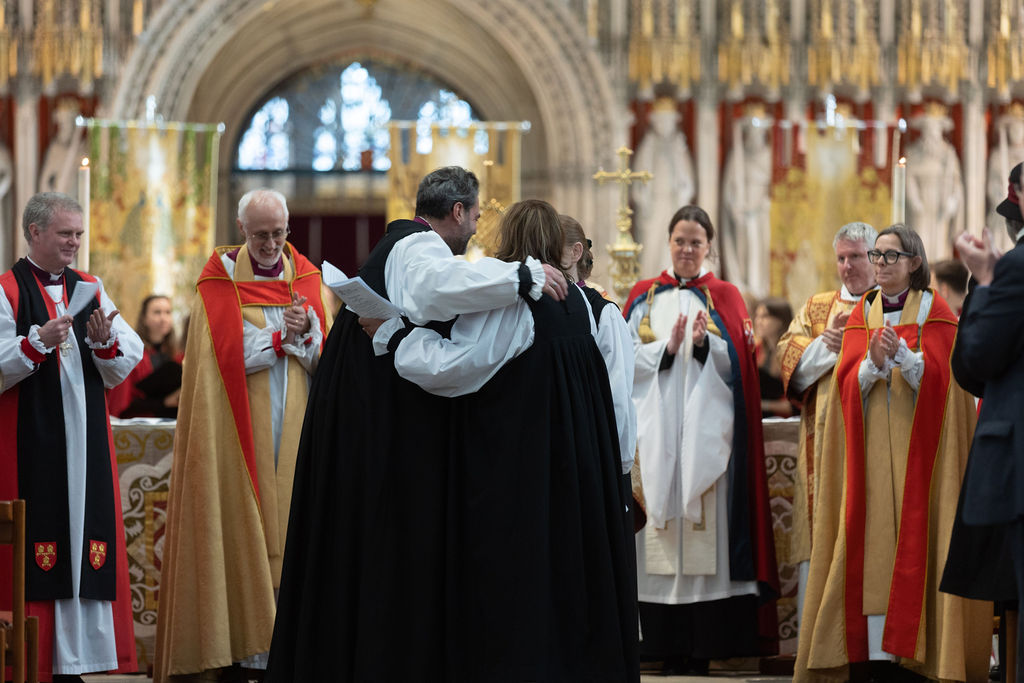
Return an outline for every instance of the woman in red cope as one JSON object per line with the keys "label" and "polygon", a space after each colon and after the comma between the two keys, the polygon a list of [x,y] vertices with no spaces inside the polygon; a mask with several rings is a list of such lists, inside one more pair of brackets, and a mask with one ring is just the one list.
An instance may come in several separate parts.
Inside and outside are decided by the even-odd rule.
{"label": "woman in red cope", "polygon": [[673,268],[657,278],[638,282],[624,307],[636,354],[633,396],[637,408],[639,480],[643,492],[635,495],[646,511],[646,524],[636,535],[637,566],[642,659],[664,662],[664,673],[706,673],[709,660],[777,653],[778,632],[775,602],[779,586],[765,468],[759,388],[751,324],[743,299],[736,287],[715,277],[704,264],[716,232],[706,212],[695,205],[678,209],[667,228]]}
{"label": "woman in red cope", "polygon": [[992,604],[940,593],[938,589],[975,420],[973,399],[951,379],[950,360],[958,320],[946,303],[929,288],[929,269],[921,238],[906,225],[897,224],[881,231],[868,257],[874,265],[878,289],[865,294],[848,319],[828,405],[813,536],[808,587],[802,616],[795,681],[811,681],[826,675],[848,676],[850,680],[986,680],[991,629]]}
{"label": "woman in red cope", "polygon": [[135,328],[145,345],[143,358],[125,381],[108,391],[108,404],[111,416],[123,418],[140,417],[176,417],[181,378],[180,362],[181,358],[173,323],[170,299],[165,295],[151,294],[143,300]]}

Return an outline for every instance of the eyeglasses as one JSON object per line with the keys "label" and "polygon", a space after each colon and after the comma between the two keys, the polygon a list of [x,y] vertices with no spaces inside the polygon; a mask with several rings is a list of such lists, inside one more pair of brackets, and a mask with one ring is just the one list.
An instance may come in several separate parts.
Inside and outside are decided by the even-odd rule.
{"label": "eyeglasses", "polygon": [[269,233],[265,232],[251,233],[250,238],[257,242],[264,243],[269,240],[278,241],[282,240],[290,234],[290,228],[286,228],[284,229],[279,229]]}
{"label": "eyeglasses", "polygon": [[896,250],[888,250],[884,252],[874,249],[867,251],[868,260],[872,263],[877,263],[880,257],[884,258],[885,264],[891,265],[896,263],[900,256],[911,258],[915,255],[908,252]]}

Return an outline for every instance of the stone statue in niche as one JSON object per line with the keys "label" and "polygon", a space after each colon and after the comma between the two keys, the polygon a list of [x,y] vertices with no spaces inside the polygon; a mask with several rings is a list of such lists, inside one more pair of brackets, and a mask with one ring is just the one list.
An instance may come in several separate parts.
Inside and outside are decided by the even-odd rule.
{"label": "stone statue in niche", "polygon": [[637,150],[631,165],[636,171],[649,171],[653,177],[648,183],[633,183],[630,187],[637,218],[635,225],[637,239],[644,247],[640,255],[640,275],[644,278],[657,276],[672,264],[668,249],[669,221],[677,209],[693,202],[695,187],[695,176],[693,163],[685,135],[679,127],[680,116],[673,98],[663,97],[654,103],[648,119],[649,127]]}
{"label": "stone statue in niche", "polygon": [[986,224],[991,230],[995,246],[1003,253],[1014,245],[1005,228],[1005,219],[995,212],[995,207],[1007,197],[1008,189],[1007,179],[1012,169],[1019,163],[1024,162],[1024,105],[1014,102],[996,122],[998,141],[990,152],[988,162],[986,193],[988,200],[988,213],[986,217]]}
{"label": "stone statue in niche", "polygon": [[80,114],[78,103],[73,100],[61,100],[57,105],[53,113],[53,119],[58,131],[47,148],[39,177],[38,191],[56,191],[75,196],[77,189],[77,171],[80,165],[84,148],[83,137],[76,124],[76,119]]}
{"label": "stone statue in niche", "polygon": [[954,128],[945,106],[934,102],[926,107],[924,113],[913,118],[910,124],[921,131],[920,137],[907,147],[906,208],[906,223],[921,236],[929,263],[952,256],[952,243],[955,236],[964,229],[964,189],[960,162],[955,149],[943,136]]}
{"label": "stone statue in niche", "polygon": [[747,117],[738,121],[734,127],[733,143],[725,164],[721,195],[722,213],[721,250],[725,277],[743,292],[761,299],[770,293],[770,266],[772,153],[771,134],[771,122],[761,108],[748,111]]}

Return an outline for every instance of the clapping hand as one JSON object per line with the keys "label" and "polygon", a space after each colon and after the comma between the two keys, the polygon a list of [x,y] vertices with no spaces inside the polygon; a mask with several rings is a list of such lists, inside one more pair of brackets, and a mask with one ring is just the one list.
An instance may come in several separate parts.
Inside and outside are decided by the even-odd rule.
{"label": "clapping hand", "polygon": [[110,337],[113,319],[119,314],[119,310],[115,310],[105,317],[101,308],[96,308],[90,316],[86,327],[88,336],[91,341],[98,344],[106,344]]}
{"label": "clapping hand", "polygon": [[887,322],[884,327],[875,331],[872,335],[869,344],[869,354],[872,361],[876,367],[883,368],[886,358],[894,358],[895,354],[899,347],[899,338],[892,326]]}
{"label": "clapping hand", "polygon": [[307,334],[310,328],[310,321],[304,306],[307,300],[306,297],[293,292],[291,305],[285,309],[283,315],[285,327],[285,343],[293,344],[296,338]]}
{"label": "clapping hand", "polygon": [[834,353],[838,353],[842,345],[842,338],[845,326],[849,318],[849,313],[840,313],[834,318],[830,327],[823,331],[822,336],[823,342],[828,350]]}
{"label": "clapping hand", "polygon": [[707,333],[709,317],[706,310],[699,310],[695,318],[692,326],[693,334],[693,344],[697,347],[703,346],[705,342]]}

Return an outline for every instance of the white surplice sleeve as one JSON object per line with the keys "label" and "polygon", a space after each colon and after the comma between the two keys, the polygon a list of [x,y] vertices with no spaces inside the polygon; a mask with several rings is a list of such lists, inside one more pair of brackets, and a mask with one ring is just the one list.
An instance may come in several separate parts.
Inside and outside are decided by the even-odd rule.
{"label": "white surplice sleeve", "polygon": [[[514,304],[519,297],[519,262],[505,262],[491,258],[484,258],[472,263],[452,255],[451,250],[437,233],[431,229],[405,237],[397,242],[388,256],[385,266],[385,285],[391,302],[405,314],[413,324],[450,320],[457,315],[494,309]],[[531,272],[532,284],[529,295],[536,301],[546,281],[542,263],[529,257],[525,263]]]}
{"label": "white surplice sleeve", "polygon": [[[93,342],[86,337],[86,342],[93,351],[92,358],[107,388],[111,388],[123,382],[143,357],[144,345],[138,334],[119,313],[112,321],[110,338],[104,343]],[[100,278],[96,278],[100,293],[100,308],[105,316],[118,309],[107,294]],[[97,354],[97,350],[111,347],[116,341],[118,353],[113,357],[106,359]]]}
{"label": "white surplice sleeve", "polygon": [[394,365],[399,375],[433,394],[448,397],[456,397],[477,391],[507,363],[533,344],[535,328],[532,313],[524,301],[518,298],[513,305],[490,311],[460,315],[452,327],[451,339],[445,339],[435,331],[427,328],[415,328],[398,345],[394,355]]}
{"label": "white surplice sleeve", "polygon": [[620,448],[620,454],[623,474],[629,472],[633,463],[637,438],[637,423],[636,408],[631,396],[633,384],[635,363],[632,338],[629,329],[618,308],[613,305],[605,305],[602,311],[595,338],[598,347],[606,364],[612,396]]}
{"label": "white surplice sleeve", "polygon": [[808,344],[791,376],[790,385],[796,392],[801,393],[805,391],[819,380],[827,373],[834,369],[838,358],[838,354],[829,350],[825,344],[822,336],[815,338]]}
{"label": "white surplice sleeve", "polygon": [[[35,363],[26,356],[21,347],[24,337],[16,334],[16,323],[10,303],[0,288],[0,391],[6,391],[30,375],[35,369]],[[30,343],[34,332],[34,345],[40,352],[45,353],[53,349],[44,349],[38,337],[38,326],[33,325],[30,334]]]}

